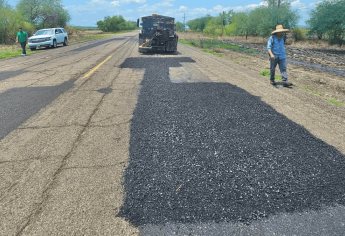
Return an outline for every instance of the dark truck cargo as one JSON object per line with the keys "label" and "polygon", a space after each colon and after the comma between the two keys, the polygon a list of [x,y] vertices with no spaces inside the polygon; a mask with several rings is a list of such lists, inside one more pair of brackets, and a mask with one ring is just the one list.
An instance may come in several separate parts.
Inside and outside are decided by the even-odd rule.
{"label": "dark truck cargo", "polygon": [[[175,53],[177,50],[178,37],[175,31],[176,27],[174,18],[155,14],[151,16],[141,17],[142,24],[141,22],[142,29],[139,35],[139,52],[144,53],[156,52],[171,53]],[[138,18],[138,27],[140,21]]]}

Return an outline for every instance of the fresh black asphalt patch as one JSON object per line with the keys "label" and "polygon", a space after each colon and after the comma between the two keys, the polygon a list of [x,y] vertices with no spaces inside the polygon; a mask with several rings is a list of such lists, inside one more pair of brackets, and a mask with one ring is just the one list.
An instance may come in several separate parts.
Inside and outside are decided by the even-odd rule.
{"label": "fresh black asphalt patch", "polygon": [[49,104],[54,100],[62,93],[73,87],[74,83],[74,80],[71,80],[57,86],[37,87],[28,87],[11,89],[4,92],[0,94],[0,140],[13,130],[19,126],[30,117],[35,114],[41,109]]}
{"label": "fresh black asphalt patch", "polygon": [[204,223],[239,222],[247,224],[282,213],[294,213],[320,210],[327,206],[345,205],[345,157],[333,147],[310,134],[307,130],[286,118],[256,97],[237,87],[227,83],[195,83],[181,84],[171,83],[169,79],[169,67],[180,67],[182,62],[193,63],[192,59],[185,57],[160,58],[154,57],[127,58],[122,68],[137,68],[146,70],[131,126],[130,151],[130,160],[124,176],[124,184],[126,196],[119,216],[124,217],[136,226],[155,225],[163,225],[169,223]]}
{"label": "fresh black asphalt patch", "polygon": [[74,52],[78,52],[86,50],[102,45],[113,41],[117,41],[127,39],[123,37],[116,37],[118,38],[113,38],[105,40],[101,40],[93,43],[88,44],[84,46],[79,47],[70,51]]}

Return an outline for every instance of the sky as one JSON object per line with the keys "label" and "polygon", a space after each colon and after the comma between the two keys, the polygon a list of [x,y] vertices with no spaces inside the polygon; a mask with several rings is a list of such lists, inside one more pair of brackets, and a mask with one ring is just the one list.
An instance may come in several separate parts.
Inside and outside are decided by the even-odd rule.
{"label": "sky", "polygon": [[[79,26],[96,26],[96,22],[99,20],[103,20],[105,16],[121,15],[127,19],[135,21],[137,18],[155,13],[161,14],[173,17],[178,21],[183,22],[184,14],[186,18],[186,21],[209,14],[212,15],[216,15],[223,11],[233,10],[236,11],[248,11],[265,3],[261,0],[184,0],[101,0],[62,0],[64,7],[67,9],[71,16],[70,25]],[[310,12],[320,0],[291,0],[291,4],[292,8],[297,10],[301,17],[298,24],[302,26],[306,25],[305,22],[308,18]],[[19,0],[7,0],[10,5],[15,6]]]}

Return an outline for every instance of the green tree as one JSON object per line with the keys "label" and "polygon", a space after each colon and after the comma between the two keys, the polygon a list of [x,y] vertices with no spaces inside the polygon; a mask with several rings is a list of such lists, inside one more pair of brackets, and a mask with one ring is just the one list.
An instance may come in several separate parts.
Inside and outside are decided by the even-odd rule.
{"label": "green tree", "polygon": [[187,22],[187,24],[190,29],[191,30],[197,32],[203,32],[206,27],[207,23],[213,18],[209,15],[204,17],[194,19]]}
{"label": "green tree", "polygon": [[229,35],[233,35],[246,36],[246,40],[249,34],[249,14],[244,12],[240,12],[238,13],[234,13],[232,17],[232,23],[227,26],[226,27],[226,34]]}
{"label": "green tree", "polygon": [[30,33],[32,33],[34,29],[34,28],[30,23],[26,22],[25,21],[21,15],[16,11],[6,4],[6,1],[1,1],[0,4],[0,43],[11,43],[15,42],[17,32],[19,27],[24,27],[22,28]]}
{"label": "green tree", "polygon": [[264,7],[266,6],[259,7],[253,10],[249,13],[248,22],[248,27],[249,35],[261,36],[265,37],[268,36],[277,24],[283,24],[287,28],[292,28],[296,26],[298,20],[298,16],[296,12],[292,10],[289,4],[281,4],[279,8],[272,6]]}
{"label": "green tree", "polygon": [[269,8],[270,7],[279,7],[283,5],[289,5],[291,1],[289,0],[264,0],[264,2],[266,2]]}
{"label": "green tree", "polygon": [[116,32],[124,30],[134,30],[137,26],[136,27],[136,22],[127,21],[121,16],[111,16],[113,17],[108,16],[104,18],[104,20],[97,21],[97,25],[99,29],[105,32]]}
{"label": "green tree", "polygon": [[208,21],[204,30],[205,33],[210,35],[219,36],[223,36],[225,31],[225,27],[230,24],[232,19],[233,11],[228,11],[230,12],[224,12],[215,17],[213,17]]}
{"label": "green tree", "polygon": [[68,11],[64,9],[61,0],[20,0],[17,6],[17,10],[22,14],[25,19],[33,24],[38,28],[53,27],[58,27],[56,26],[64,27],[69,22],[70,18]]}
{"label": "green tree", "polygon": [[248,37],[249,35],[266,37],[270,34],[277,24],[283,24],[287,28],[294,28],[296,25],[299,17],[297,13],[291,9],[289,0],[266,0],[268,6],[261,6],[256,8],[249,12],[234,13],[234,11],[224,12],[215,17],[208,16],[192,20],[187,23],[189,27],[192,31],[203,32],[210,35],[215,35],[219,36],[224,34],[229,35],[239,35]]}
{"label": "green tree", "polygon": [[223,23],[222,18],[218,16],[219,17],[213,17],[208,21],[206,26],[203,32],[206,34],[216,36],[220,36],[222,35],[223,27]]}
{"label": "green tree", "polygon": [[176,22],[176,31],[181,32],[185,31],[185,25],[184,24],[180,22]]}
{"label": "green tree", "polygon": [[9,8],[8,3],[7,5],[7,1],[3,0],[0,0],[0,8],[6,8],[4,7]]}
{"label": "green tree", "polygon": [[316,9],[311,12],[311,17],[308,21],[310,28],[310,32],[318,35],[319,39],[323,38],[327,38],[331,44],[337,44],[340,46],[344,43],[345,37],[345,0],[326,0],[317,5]]}

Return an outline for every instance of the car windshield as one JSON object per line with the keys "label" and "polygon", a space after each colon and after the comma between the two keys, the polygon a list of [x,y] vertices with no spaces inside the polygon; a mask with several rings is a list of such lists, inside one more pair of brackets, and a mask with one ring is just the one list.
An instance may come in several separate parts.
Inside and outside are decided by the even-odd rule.
{"label": "car windshield", "polygon": [[51,35],[53,31],[54,30],[48,29],[46,30],[38,30],[35,34],[36,36],[41,35]]}

